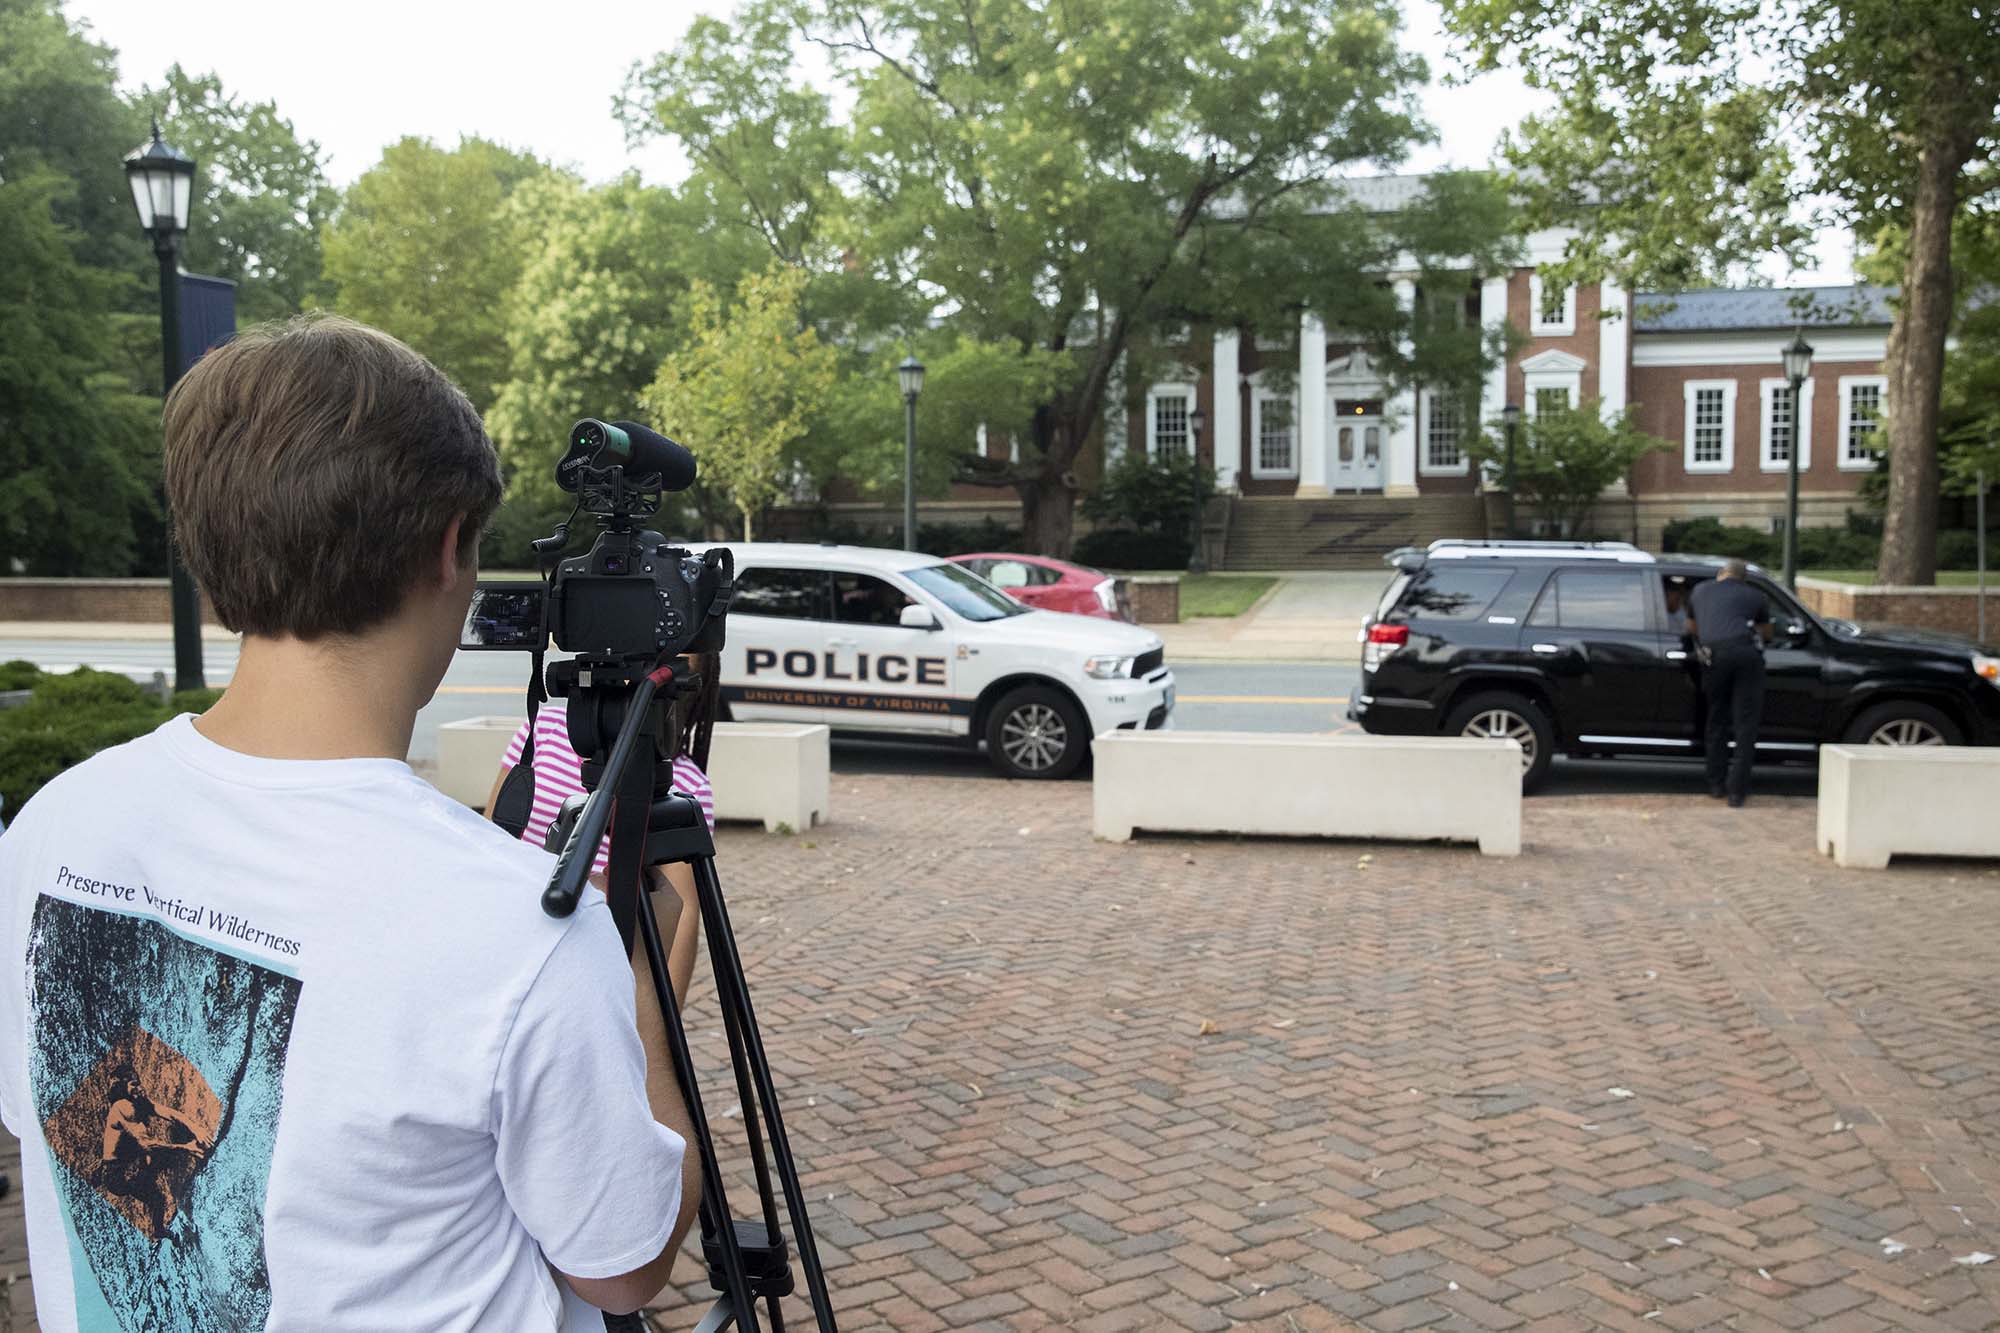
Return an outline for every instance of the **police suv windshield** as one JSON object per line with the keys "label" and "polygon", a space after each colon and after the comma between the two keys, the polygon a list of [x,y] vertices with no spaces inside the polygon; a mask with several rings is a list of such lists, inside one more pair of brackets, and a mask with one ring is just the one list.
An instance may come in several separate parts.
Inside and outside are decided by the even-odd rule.
{"label": "police suv windshield", "polygon": [[905,576],[959,616],[972,621],[991,621],[1022,614],[1029,609],[957,564],[943,563],[906,571]]}

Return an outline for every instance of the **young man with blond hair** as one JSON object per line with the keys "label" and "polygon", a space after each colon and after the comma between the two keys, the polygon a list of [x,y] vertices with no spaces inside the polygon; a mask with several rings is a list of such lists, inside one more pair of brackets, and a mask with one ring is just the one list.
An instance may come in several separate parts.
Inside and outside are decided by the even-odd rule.
{"label": "young man with blond hair", "polygon": [[[474,582],[478,535],[502,494],[495,452],[469,402],[434,366],[388,335],[339,318],[304,318],[248,330],[190,370],[166,404],[165,475],[176,543],[221,622],[244,635],[236,675],[214,708],[87,759],[45,787],[0,836],[0,1112],[21,1141],[37,1312],[43,1329],[554,1330],[602,1330],[601,1310],[632,1311],[661,1290],[700,1196],[686,1121],[643,955],[627,956],[599,893],[568,920],[549,919],[538,902],[554,861],[437,793],[405,763],[414,720],[450,664]],[[694,907],[671,888],[657,894],[683,991],[696,927]]]}

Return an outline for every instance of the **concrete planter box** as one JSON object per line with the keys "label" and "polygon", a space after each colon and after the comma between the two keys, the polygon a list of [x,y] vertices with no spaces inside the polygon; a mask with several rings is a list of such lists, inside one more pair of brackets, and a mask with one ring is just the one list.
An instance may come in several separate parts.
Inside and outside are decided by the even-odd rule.
{"label": "concrete planter box", "polygon": [[1820,748],[1816,845],[1843,867],[1882,869],[1897,854],[2000,857],[2000,748],[1827,745]]}
{"label": "concrete planter box", "polygon": [[523,720],[517,716],[482,716],[440,724],[438,737],[439,755],[434,785],[446,795],[474,808],[483,808],[502,764],[506,747]]}
{"label": "concrete planter box", "polygon": [[1292,835],[1374,839],[1475,841],[1486,855],[1514,856],[1520,851],[1521,751],[1517,743],[1449,737],[1318,736],[1262,733],[1113,731],[1095,738],[1094,831],[1099,838],[1126,842],[1136,831]]}
{"label": "concrete planter box", "polygon": [[716,819],[760,821],[769,832],[802,832],[827,819],[830,803],[830,728],[817,724],[759,723],[719,723],[713,728],[708,771],[714,791]]}

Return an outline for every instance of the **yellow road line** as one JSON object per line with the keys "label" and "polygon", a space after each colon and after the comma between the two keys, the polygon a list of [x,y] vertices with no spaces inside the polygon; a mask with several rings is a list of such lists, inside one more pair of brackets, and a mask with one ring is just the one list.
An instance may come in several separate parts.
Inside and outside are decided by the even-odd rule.
{"label": "yellow road line", "polygon": [[1327,705],[1348,703],[1347,696],[1289,696],[1177,694],[1176,703],[1229,704]]}

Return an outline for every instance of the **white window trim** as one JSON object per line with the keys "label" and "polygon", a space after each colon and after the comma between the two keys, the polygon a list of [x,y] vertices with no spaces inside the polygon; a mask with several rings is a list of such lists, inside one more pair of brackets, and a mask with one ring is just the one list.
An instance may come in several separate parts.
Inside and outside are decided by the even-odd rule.
{"label": "white window trim", "polygon": [[[1721,474],[1734,471],[1735,411],[1738,385],[1736,379],[1723,380],[1692,380],[1684,382],[1684,470],[1691,474]],[[1722,459],[1717,462],[1699,462],[1695,461],[1696,397],[1698,390],[1720,389],[1723,393],[1722,436]]]}
{"label": "white window trim", "polygon": [[1524,372],[1524,418],[1530,421],[1536,420],[1538,412],[1538,391],[1542,389],[1558,389],[1566,391],[1570,409],[1575,410],[1581,403],[1581,370],[1529,370]]}
{"label": "white window trim", "polygon": [[[1857,375],[1838,377],[1839,405],[1837,437],[1835,445],[1837,465],[1841,471],[1873,471],[1877,464],[1877,453],[1872,451],[1867,458],[1851,459],[1847,450],[1852,418],[1852,388],[1873,385],[1880,390],[1881,411],[1887,412],[1887,377],[1882,375]],[[1878,416],[1878,435],[1881,429]]]}
{"label": "white window trim", "polygon": [[1433,476],[1469,476],[1470,460],[1466,447],[1471,414],[1464,406],[1460,411],[1459,463],[1455,466],[1438,467],[1430,465],[1429,454],[1431,415],[1435,391],[1425,389],[1419,396],[1418,429],[1416,437],[1418,470],[1420,475]]}
{"label": "white window trim", "polygon": [[1261,465],[1261,424],[1263,403],[1267,398],[1278,399],[1281,395],[1264,391],[1257,376],[1250,376],[1250,427],[1246,440],[1250,463],[1250,476],[1254,479],[1296,479],[1299,475],[1301,448],[1299,399],[1295,390],[1289,397],[1292,425],[1291,466],[1280,469],[1268,469]]}
{"label": "white window trim", "polygon": [[1577,287],[1572,285],[1565,288],[1562,319],[1546,323],[1542,316],[1542,280],[1538,272],[1532,272],[1529,278],[1529,298],[1530,332],[1534,335],[1574,335],[1576,324]]}
{"label": "white window trim", "polygon": [[[1774,458],[1772,451],[1772,403],[1775,390],[1789,388],[1789,380],[1782,378],[1760,379],[1760,467],[1765,472],[1788,472],[1788,460]],[[1800,402],[1796,407],[1794,425],[1801,473],[1808,471],[1812,463],[1811,418],[1814,395],[1814,381],[1808,377],[1801,385]]]}
{"label": "white window trim", "polygon": [[[1181,382],[1161,382],[1153,384],[1148,391],[1145,408],[1145,434],[1147,457],[1155,460],[1159,456],[1156,435],[1156,418],[1155,403],[1159,398],[1171,396],[1185,396],[1188,400],[1188,410],[1191,415],[1199,403],[1197,386],[1193,381]],[[1190,445],[1197,444],[1192,438],[1192,424],[1190,421]]]}

